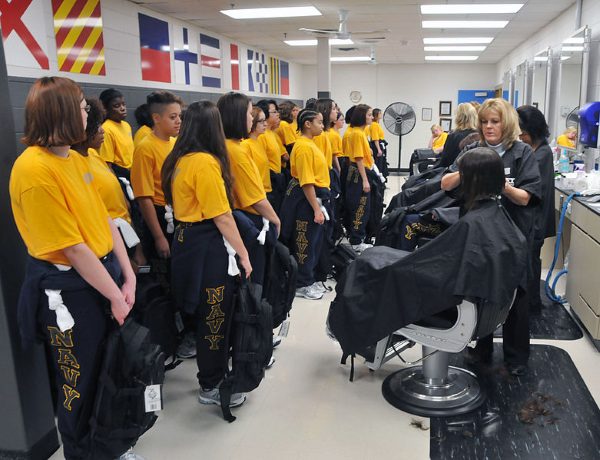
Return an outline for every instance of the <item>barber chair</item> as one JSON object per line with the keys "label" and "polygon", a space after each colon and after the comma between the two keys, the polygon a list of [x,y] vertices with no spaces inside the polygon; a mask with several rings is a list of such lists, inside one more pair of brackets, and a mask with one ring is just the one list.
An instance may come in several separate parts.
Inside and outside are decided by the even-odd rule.
{"label": "barber chair", "polygon": [[439,155],[435,154],[432,149],[415,149],[410,159],[409,170],[410,175],[416,175],[420,174],[428,169],[434,168],[439,159]]}
{"label": "barber chair", "polygon": [[[428,417],[453,416],[473,411],[482,405],[485,400],[485,394],[473,372],[449,365],[450,354],[460,352],[472,341],[491,334],[505,321],[514,300],[514,296],[509,304],[499,308],[486,302],[476,304],[466,300],[457,306],[455,318],[449,319],[446,313],[429,318],[425,321],[402,328],[377,343],[371,360],[365,363],[372,370],[376,370],[396,355],[410,366],[422,361],[422,365],[405,368],[391,374],[383,382],[382,391],[386,400],[395,407],[412,414]],[[422,344],[422,358],[415,362],[408,363],[401,358],[400,353],[415,344]]]}

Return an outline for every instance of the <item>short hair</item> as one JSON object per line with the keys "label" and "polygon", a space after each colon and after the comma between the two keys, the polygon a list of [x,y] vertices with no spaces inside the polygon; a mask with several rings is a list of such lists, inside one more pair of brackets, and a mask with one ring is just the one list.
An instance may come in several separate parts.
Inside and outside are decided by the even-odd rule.
{"label": "short hair", "polygon": [[233,139],[240,140],[248,137],[247,116],[248,105],[250,104],[250,100],[245,94],[234,92],[230,92],[221,96],[217,102],[217,106],[221,116],[224,131],[226,139]]}
{"label": "short hair", "polygon": [[351,106],[345,113],[345,118],[346,122],[349,122],[351,119],[355,109],[356,109],[356,106]]}
{"label": "short hair", "polygon": [[118,90],[113,88],[109,88],[101,92],[99,98],[104,106],[105,110],[108,111],[110,110],[110,105],[113,100],[117,98],[123,97],[123,94]]}
{"label": "short hair", "polygon": [[455,130],[476,130],[478,124],[477,111],[471,103],[460,103],[457,107],[455,118]]}
{"label": "short hair", "polygon": [[271,99],[263,99],[259,101],[258,101],[256,105],[262,109],[264,113],[266,118],[268,119],[270,115],[269,112],[269,107],[272,103],[274,105],[276,110],[278,110],[278,106],[275,100]]}
{"label": "short hair", "polygon": [[307,120],[312,122],[319,114],[317,111],[309,109],[304,109],[299,112],[297,120],[298,124],[298,130],[301,134],[302,133],[304,128],[304,124]]}
{"label": "short hair", "polygon": [[293,119],[292,112],[295,107],[299,107],[296,104],[291,101],[284,101],[279,104],[279,109],[280,117],[282,121],[286,121],[288,123],[292,123]]}
{"label": "short hair", "polygon": [[350,127],[358,127],[365,126],[367,123],[366,118],[368,111],[371,107],[366,104],[360,104],[355,106],[350,119]]}
{"label": "short hair", "polygon": [[156,91],[151,93],[147,97],[147,103],[149,112],[151,116],[155,113],[161,114],[164,110],[167,105],[175,103],[180,105],[183,105],[182,99],[172,93],[168,91]]}
{"label": "short hair", "polygon": [[315,109],[316,111],[321,113],[323,117],[324,131],[328,131],[331,126],[330,118],[330,114],[333,109],[336,105],[332,99],[326,98],[316,100]]}
{"label": "short hair", "polygon": [[458,165],[461,182],[461,187],[466,209],[472,208],[476,201],[485,198],[497,196],[501,194],[505,183],[504,166],[502,158],[492,149],[488,147],[477,147],[468,151],[458,159]]}
{"label": "short hair", "polygon": [[255,106],[253,106],[252,111],[252,118],[253,116],[252,126],[250,131],[253,132],[256,128],[257,127],[260,115],[262,113],[264,114],[263,110],[259,107]]}
{"label": "short hair", "polygon": [[485,141],[485,138],[481,122],[482,118],[487,112],[492,111],[496,112],[499,116],[502,122],[502,131],[501,142],[504,148],[508,149],[512,147],[513,143],[519,139],[520,130],[517,112],[509,102],[500,98],[492,98],[484,101],[479,110],[478,114],[479,124],[478,128],[482,141]]}
{"label": "short hair", "polygon": [[86,138],[82,142],[72,145],[72,149],[77,151],[86,155],[92,139],[97,133],[104,120],[104,109],[100,101],[94,98],[86,98],[86,101],[90,108],[88,114],[87,123],[85,131]]}
{"label": "short hair", "polygon": [[138,127],[146,126],[152,128],[154,123],[151,116],[147,102],[135,108],[134,115]]}
{"label": "short hair", "polygon": [[373,111],[373,118],[376,119],[382,111],[380,108],[374,108]]}
{"label": "short hair", "polygon": [[25,105],[25,127],[22,142],[29,146],[55,146],[72,145],[85,140],[85,134],[81,111],[81,103],[83,96],[81,89],[73,80],[62,77],[44,77],[35,81],[28,94]]}
{"label": "short hair", "polygon": [[550,134],[548,125],[542,112],[534,106],[524,105],[517,108],[517,112],[519,119],[519,124],[522,131],[526,131],[529,135],[534,145],[542,143],[546,143]]}

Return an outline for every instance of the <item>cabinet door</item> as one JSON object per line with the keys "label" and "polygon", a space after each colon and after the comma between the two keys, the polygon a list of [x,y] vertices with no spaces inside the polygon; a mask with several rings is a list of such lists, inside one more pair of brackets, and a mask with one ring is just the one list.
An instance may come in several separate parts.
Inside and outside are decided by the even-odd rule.
{"label": "cabinet door", "polygon": [[596,315],[600,315],[600,276],[598,270],[600,267],[600,245],[577,226],[572,225],[571,240],[569,258],[569,271],[567,285],[567,298],[571,304],[576,304],[578,294],[586,302]]}

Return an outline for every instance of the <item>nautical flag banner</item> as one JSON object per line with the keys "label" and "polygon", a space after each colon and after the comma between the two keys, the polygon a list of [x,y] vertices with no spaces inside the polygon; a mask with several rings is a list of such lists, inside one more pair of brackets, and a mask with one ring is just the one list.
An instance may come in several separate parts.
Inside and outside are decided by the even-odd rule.
{"label": "nautical flag banner", "polygon": [[268,67],[264,53],[260,53],[252,50],[247,51],[247,56],[249,91],[264,93],[268,93]]}
{"label": "nautical flag banner", "polygon": [[279,94],[286,95],[290,95],[290,88],[289,67],[289,63],[285,61],[280,61],[281,88],[281,93]]}
{"label": "nautical flag banner", "polygon": [[198,60],[197,43],[195,40],[189,40],[189,33],[187,27],[176,28],[174,40],[175,78],[176,83],[188,85],[192,83],[196,84],[200,84]]}
{"label": "nautical flag banner", "polygon": [[56,41],[58,66],[59,71],[95,75],[106,75],[100,0],[52,0],[55,39]]}
{"label": "nautical flag banner", "polygon": [[255,83],[254,85],[255,78],[253,68],[254,70],[254,51],[248,49],[247,52],[247,56],[248,78],[248,90],[252,92],[256,91],[255,90]]}
{"label": "nautical flag banner", "polygon": [[279,59],[273,57],[269,57],[269,82],[270,92],[273,94],[281,94],[280,85],[280,63]]}
{"label": "nautical flag banner", "polygon": [[240,90],[240,61],[239,50],[238,45],[234,44],[230,44],[230,60],[231,64],[232,86],[232,90]]}
{"label": "nautical flag banner", "polygon": [[202,85],[206,87],[221,88],[221,84],[222,74],[220,41],[213,37],[200,33],[201,68],[202,78]]}
{"label": "nautical flag banner", "polygon": [[49,70],[49,61],[47,53],[46,34],[43,0],[0,0],[0,26],[7,63],[18,66],[39,68]]}
{"label": "nautical flag banner", "polygon": [[170,55],[169,27],[167,22],[139,13],[138,13],[141,55],[142,79],[148,81],[154,81],[171,83]]}

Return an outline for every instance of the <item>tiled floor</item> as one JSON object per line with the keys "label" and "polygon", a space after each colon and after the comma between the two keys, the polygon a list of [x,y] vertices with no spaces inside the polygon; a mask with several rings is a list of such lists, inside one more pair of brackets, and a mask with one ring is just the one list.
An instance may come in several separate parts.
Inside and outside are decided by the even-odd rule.
{"label": "tiled floor", "polygon": [[[276,362],[258,389],[249,394],[247,402],[233,413],[239,418],[232,425],[223,420],[218,407],[200,406],[196,401],[195,361],[190,359],[168,374],[164,387],[164,409],[153,429],[144,435],[135,450],[148,460],[179,459],[355,459],[408,458],[416,460],[429,458],[430,433],[411,426],[411,420],[418,418],[395,409],[385,402],[381,394],[381,383],[388,374],[402,367],[399,360],[392,360],[379,371],[372,373],[363,365],[357,362],[355,382],[348,382],[349,366],[340,365],[340,348],[325,335],[325,321],[329,305],[335,294],[330,293],[318,301],[297,299],[294,303],[289,334],[275,352]],[[533,343],[548,343],[566,350],[574,361],[596,402],[600,403],[600,355],[592,346],[588,337],[574,341],[548,341],[534,340]],[[400,178],[391,178],[390,196],[399,188]],[[407,352],[407,359],[416,359],[421,351],[416,347]],[[51,459],[62,458],[60,450]],[[430,420],[424,419],[425,426]]]}

